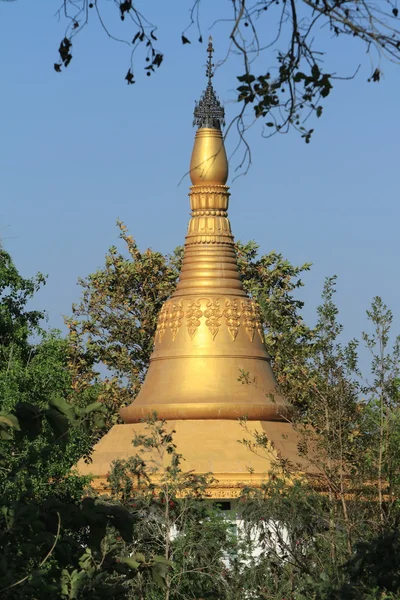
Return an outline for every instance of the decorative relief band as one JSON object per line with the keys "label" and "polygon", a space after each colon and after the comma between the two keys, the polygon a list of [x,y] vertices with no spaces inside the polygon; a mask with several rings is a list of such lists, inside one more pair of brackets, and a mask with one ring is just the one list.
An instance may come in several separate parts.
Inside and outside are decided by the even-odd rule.
{"label": "decorative relief band", "polygon": [[206,324],[210,331],[212,335],[214,340],[219,330],[220,324],[221,324],[219,320],[222,316],[220,309],[220,304],[218,299],[216,300],[211,300],[207,302],[207,308],[204,312],[204,316],[206,317]]}
{"label": "decorative relief band", "polygon": [[[221,327],[221,318],[224,317],[226,326],[233,341],[237,338],[240,326],[244,327],[251,343],[257,330],[260,340],[264,343],[264,337],[259,308],[257,304],[251,299],[242,300],[218,298],[214,299],[204,298],[190,300],[185,310],[181,299],[175,302],[171,300],[164,303],[159,315],[156,333],[156,340],[161,343],[168,328],[174,341],[185,317],[186,325],[189,336],[192,340],[201,324],[201,319],[205,317],[205,324],[208,328],[214,341]],[[202,301],[206,303],[206,308],[202,311]],[[225,302],[225,307],[221,310],[221,302]]]}
{"label": "decorative relief band", "polygon": [[196,301],[190,301],[189,304],[188,309],[186,313],[187,323],[187,327],[190,338],[193,339],[197,329],[200,325],[200,320],[203,315],[203,311],[201,309],[201,304],[200,299]]}
{"label": "decorative relief band", "polygon": [[243,323],[250,340],[250,341],[254,341],[254,335],[256,327],[256,316],[254,304],[251,300],[245,300],[241,302],[243,314]]}
{"label": "decorative relief band", "polygon": [[228,236],[232,237],[230,223],[227,217],[218,217],[211,216],[207,217],[195,217],[191,218],[188,228],[188,235],[196,235],[201,234]]}
{"label": "decorative relief band", "polygon": [[228,214],[226,210],[201,210],[193,209],[192,214],[193,218],[201,216],[214,216],[227,217],[227,213]]}
{"label": "decorative relief band", "polygon": [[229,201],[229,194],[227,186],[217,185],[215,186],[193,186],[189,195],[191,208],[193,210],[200,209],[198,210],[217,209],[227,210]]}
{"label": "decorative relief band", "polygon": [[170,313],[169,324],[172,336],[172,340],[174,340],[177,334],[178,330],[181,325],[181,321],[184,315],[183,309],[181,300],[172,304],[172,309]]}
{"label": "decorative relief band", "polygon": [[243,323],[245,327],[249,337],[250,341],[253,341],[255,332],[256,329],[262,342],[264,343],[264,336],[262,327],[261,322],[260,314],[258,305],[254,301],[249,299],[241,302],[243,313]]}
{"label": "decorative relief band", "polygon": [[222,184],[214,184],[206,183],[204,184],[197,184],[190,187],[190,194],[201,193],[219,193],[223,192],[229,194],[229,186]]}
{"label": "decorative relief band", "polygon": [[158,321],[156,333],[156,340],[158,337],[158,341],[161,342],[165,332],[166,331],[169,318],[168,304],[169,303],[165,302],[162,307],[158,317]]}
{"label": "decorative relief band", "polygon": [[227,234],[219,236],[213,235],[214,236],[208,235],[196,235],[190,234],[186,237],[185,246],[195,245],[196,244],[222,244],[226,246],[233,246],[233,236]]}
{"label": "decorative relief band", "polygon": [[[265,474],[255,473],[251,475],[247,472],[242,475],[239,483],[236,479],[228,480],[224,480],[220,481],[216,480],[207,487],[206,492],[206,497],[218,499],[225,498],[230,499],[240,497],[242,494],[243,489],[246,485],[253,488],[260,488],[266,480]],[[102,493],[109,493],[111,489],[108,478],[103,476],[95,476],[91,482],[91,486],[93,489]]]}
{"label": "decorative relief band", "polygon": [[240,319],[241,315],[238,309],[238,301],[236,300],[231,301],[227,300],[225,304],[226,307],[224,311],[224,315],[226,319],[226,323],[228,330],[232,337],[232,339],[234,342],[237,336],[240,324]]}

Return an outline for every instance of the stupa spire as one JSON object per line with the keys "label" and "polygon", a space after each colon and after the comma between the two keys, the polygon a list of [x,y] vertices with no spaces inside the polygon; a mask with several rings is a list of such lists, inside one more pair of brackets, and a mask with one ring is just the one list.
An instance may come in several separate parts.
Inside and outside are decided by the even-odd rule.
{"label": "stupa spire", "polygon": [[207,51],[208,55],[206,71],[206,75],[208,80],[207,86],[201,97],[200,101],[195,104],[193,125],[196,125],[200,128],[210,128],[221,129],[221,127],[225,125],[225,112],[214,90],[212,83],[212,79],[214,75],[212,57],[214,50],[212,43],[212,38],[210,35]]}
{"label": "stupa spire", "polygon": [[[225,185],[228,177],[228,163],[221,128],[224,123],[224,111],[213,89],[213,47],[211,39],[208,48],[207,75],[207,87],[194,110],[194,123],[197,127],[190,167],[191,188],[189,194],[192,213],[185,242],[183,263],[176,291],[164,304],[159,315],[154,348],[150,361],[150,366],[140,393],[130,406],[120,410],[123,421],[134,424],[156,410],[160,418],[171,420],[236,419],[245,415],[251,420],[280,421],[287,408],[287,403],[276,395],[274,404],[267,395],[275,392],[275,381],[263,340],[263,333],[257,305],[245,292],[239,275],[233,235],[228,217],[229,188]],[[244,386],[239,379],[241,373],[248,373],[254,383]]]}

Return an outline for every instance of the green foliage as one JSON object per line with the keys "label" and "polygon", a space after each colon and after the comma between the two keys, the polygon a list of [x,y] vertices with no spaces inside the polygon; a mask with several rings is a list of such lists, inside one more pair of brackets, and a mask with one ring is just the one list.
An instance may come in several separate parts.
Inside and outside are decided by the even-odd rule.
{"label": "green foliage", "polygon": [[[23,280],[8,255],[2,250],[3,263],[0,272],[0,287],[2,291],[0,355],[0,596],[8,599],[87,598],[107,598],[111,592],[122,599],[126,591],[124,582],[136,574],[128,570],[119,576],[116,571],[116,531],[127,540],[132,539],[132,517],[123,507],[88,497],[83,499],[87,480],[71,472],[72,467],[82,456],[89,455],[97,434],[104,426],[104,406],[95,400],[96,389],[88,390],[75,403],[71,374],[68,369],[68,344],[55,333],[46,334],[39,329],[42,313],[29,311],[26,305],[43,279]],[[31,335],[36,335],[36,342],[30,341]]]}
{"label": "green foliage", "polygon": [[[399,598],[400,565],[396,557],[399,534],[399,418],[399,339],[389,349],[392,315],[380,298],[375,298],[367,315],[374,331],[362,336],[372,353],[371,369],[373,381],[365,384],[357,362],[357,341],[342,344],[343,329],[337,321],[338,310],[334,303],[335,277],[326,280],[313,342],[304,358],[303,368],[294,376],[290,374],[284,388],[286,395],[294,404],[293,426],[298,436],[298,460],[295,465],[278,457],[262,490],[245,490],[240,505],[248,536],[255,538],[262,551],[250,571],[238,569],[245,589],[258,591],[254,598],[335,600],[356,599],[371,600]],[[246,444],[251,451],[271,457],[271,442],[265,434],[257,431]],[[249,435],[247,423],[243,420],[242,425]]]}
{"label": "green foliage", "polygon": [[[304,369],[304,364],[308,357],[313,351],[315,332],[306,325],[301,316],[303,302],[296,298],[296,291],[303,286],[301,276],[310,269],[311,263],[306,263],[300,266],[294,266],[281,255],[273,252],[266,255],[258,256],[258,246],[254,241],[244,244],[237,242],[236,246],[240,274],[244,288],[249,295],[256,300],[260,308],[260,314],[264,330],[265,345],[270,357],[275,376],[284,395],[288,393],[292,381],[297,381]],[[298,389],[294,403],[300,402],[303,395]]]}
{"label": "green foliage", "polygon": [[39,324],[44,316],[44,312],[27,310],[26,305],[36,292],[45,282],[45,277],[40,273],[30,279],[25,279],[20,275],[8,253],[0,246],[0,335],[1,345],[0,364],[2,369],[12,356],[13,351],[17,348],[19,353],[24,353],[24,359],[29,355],[30,348],[28,342],[29,335],[39,331]]}
{"label": "green foliage", "polygon": [[[0,484],[1,493],[18,496],[28,485],[34,493],[45,497],[52,487],[48,481],[53,481],[54,487],[59,486],[71,467],[81,456],[90,453],[93,441],[91,430],[94,422],[99,424],[104,407],[99,404],[90,404],[84,408],[68,404],[71,380],[67,367],[67,343],[54,334],[44,335],[41,342],[31,346],[30,358],[28,364],[14,353],[5,370],[0,371],[0,391],[2,417],[13,421],[7,430],[3,423],[3,433],[0,440],[0,466],[4,476]],[[93,408],[98,409],[94,417]]]}
{"label": "green foliage", "polygon": [[[68,320],[70,349],[70,366],[73,376],[73,388],[79,393],[93,386],[94,381],[98,384],[98,399],[106,405],[115,419],[120,403],[132,401],[132,396],[137,395],[147,370],[152,349],[157,317],[163,303],[175,289],[182,257],[182,249],[177,248],[173,256],[165,256],[149,249],[141,253],[132,237],[127,233],[125,225],[119,222],[120,238],[126,243],[128,258],[119,253],[115,247],[109,249],[104,267],[80,282],[83,292],[81,301],[73,307],[73,316]],[[100,376],[99,364],[106,368],[106,375]]]}

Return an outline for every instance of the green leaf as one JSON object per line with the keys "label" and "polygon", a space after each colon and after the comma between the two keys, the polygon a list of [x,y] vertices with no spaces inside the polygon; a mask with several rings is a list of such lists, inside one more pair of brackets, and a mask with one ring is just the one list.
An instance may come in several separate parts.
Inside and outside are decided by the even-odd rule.
{"label": "green leaf", "polygon": [[136,569],[140,566],[140,563],[133,558],[131,557],[123,557],[119,559],[120,562],[125,564],[131,568]]}
{"label": "green leaf", "polygon": [[75,412],[73,407],[69,404],[62,398],[54,398],[49,401],[49,405],[55,408],[72,422],[76,421],[76,417]]}
{"label": "green leaf", "polygon": [[46,417],[49,424],[52,429],[54,434],[58,439],[63,438],[66,443],[67,439],[67,435],[70,425],[69,421],[66,416],[54,409],[49,409],[46,413]]}
{"label": "green leaf", "polygon": [[105,421],[106,420],[101,417],[97,415],[94,419],[94,426],[100,429],[104,428],[106,423]]}
{"label": "green leaf", "polygon": [[162,556],[157,555],[153,557],[153,561],[156,563],[162,564],[173,568],[174,564],[171,560],[169,560]]}
{"label": "green leaf", "polygon": [[84,414],[88,414],[92,412],[98,412],[105,413],[108,411],[107,410],[103,403],[99,402],[93,402],[93,403],[89,405],[84,409]]}
{"label": "green leaf", "polygon": [[73,599],[78,598],[79,592],[82,587],[84,584],[87,577],[86,573],[83,571],[74,570],[71,575],[71,587],[70,598]]}
{"label": "green leaf", "polygon": [[14,409],[20,425],[22,434],[27,436],[29,440],[33,440],[41,434],[42,430],[42,416],[39,408],[27,402],[18,402]]}
{"label": "green leaf", "polygon": [[19,419],[24,419],[28,420],[37,419],[40,415],[40,411],[38,407],[31,404],[27,402],[20,402],[16,404],[15,410]]}
{"label": "green leaf", "polygon": [[9,427],[18,431],[20,431],[20,427],[19,422],[16,416],[11,414],[0,413],[0,425]]}
{"label": "green leaf", "polygon": [[152,576],[153,580],[161,589],[165,589],[166,585],[165,584],[165,576],[166,574],[165,569],[162,565],[156,564],[152,566]]}
{"label": "green leaf", "polygon": [[146,560],[144,554],[140,553],[137,553],[133,555],[132,558],[140,563],[142,563],[146,562]]}

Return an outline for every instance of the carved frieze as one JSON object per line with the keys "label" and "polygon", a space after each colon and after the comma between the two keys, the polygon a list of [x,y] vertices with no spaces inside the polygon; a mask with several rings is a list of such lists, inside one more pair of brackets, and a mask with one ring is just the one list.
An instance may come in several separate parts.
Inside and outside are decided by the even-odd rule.
{"label": "carved frieze", "polygon": [[264,342],[264,336],[259,307],[254,301],[250,299],[212,298],[203,297],[196,299],[191,299],[187,302],[180,300],[175,301],[171,299],[164,304],[159,314],[156,335],[156,342],[162,342],[167,328],[170,332],[173,342],[184,320],[191,341],[203,322],[209,330],[214,341],[221,328],[222,318],[233,342],[236,340],[241,327],[246,331],[250,341],[254,341],[254,335],[258,334],[262,342]]}
{"label": "carved frieze", "polygon": [[262,326],[261,321],[260,311],[258,305],[253,300],[247,299],[249,300],[243,300],[241,303],[243,314],[243,324],[245,328],[250,340],[253,341],[256,330],[262,342],[264,343],[264,335]]}
{"label": "carved frieze", "polygon": [[171,309],[169,313],[169,327],[171,332],[172,340],[174,340],[181,325],[182,319],[184,315],[182,303],[183,302],[180,301],[172,303]]}
{"label": "carved frieze", "polygon": [[242,308],[243,320],[243,324],[249,337],[250,341],[253,341],[256,328],[256,314],[254,302],[250,300],[244,300],[241,302]]}
{"label": "carved frieze", "polygon": [[197,244],[220,244],[226,246],[232,246],[233,242],[233,236],[230,234],[226,234],[218,236],[216,235],[199,235],[189,234],[186,239],[185,246],[189,246]]}
{"label": "carved frieze", "polygon": [[241,313],[239,311],[238,300],[226,300],[225,306],[224,315],[226,319],[226,324],[233,341],[235,341],[239,330]]}
{"label": "carved frieze", "polygon": [[190,301],[188,307],[186,314],[187,323],[187,327],[190,338],[193,339],[198,327],[200,326],[200,320],[203,315],[203,311],[201,309],[201,304],[200,299],[196,301]]}
{"label": "carved frieze", "polygon": [[[186,243],[212,243],[214,240],[220,242],[224,243],[228,242],[233,244],[233,237],[231,231],[229,219],[223,216],[204,215],[206,216],[196,216],[192,217],[189,223],[188,232]],[[202,211],[205,212],[217,212],[215,211]]]}
{"label": "carved frieze", "polygon": [[212,216],[221,217],[227,217],[227,211],[221,210],[193,210],[192,213],[192,217]]}
{"label": "carved frieze", "polygon": [[259,335],[260,339],[263,344],[265,343],[263,327],[262,326],[260,309],[257,303],[254,302],[255,307],[256,319],[256,328]]}
{"label": "carved frieze", "polygon": [[[229,499],[241,496],[243,488],[247,486],[250,486],[254,488],[260,488],[266,479],[264,474],[257,474],[249,476],[248,473],[243,473],[239,481],[236,479],[219,481],[217,480],[207,486],[206,493],[206,498],[211,498],[220,499],[225,498]],[[106,476],[96,476],[91,483],[91,486],[96,490],[103,493],[110,491],[110,485]],[[153,476],[153,482],[156,487],[159,482],[158,478]]]}
{"label": "carved frieze", "polygon": [[220,324],[221,326],[220,320],[222,316],[222,313],[220,309],[220,304],[218,299],[214,300],[209,300],[206,305],[207,307],[203,314],[206,318],[206,324],[210,331],[212,335],[214,340],[219,330]]}
{"label": "carved frieze", "polygon": [[190,202],[192,210],[200,209],[201,210],[213,209],[228,210],[229,196],[228,187],[220,185],[216,185],[214,186],[197,186],[191,190],[190,197]]}
{"label": "carved frieze", "polygon": [[159,342],[161,342],[165,332],[166,331],[169,318],[168,304],[164,303],[159,314],[156,334],[156,338],[157,338]]}

